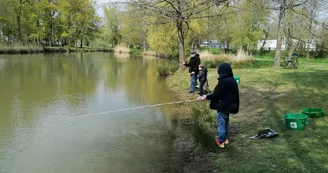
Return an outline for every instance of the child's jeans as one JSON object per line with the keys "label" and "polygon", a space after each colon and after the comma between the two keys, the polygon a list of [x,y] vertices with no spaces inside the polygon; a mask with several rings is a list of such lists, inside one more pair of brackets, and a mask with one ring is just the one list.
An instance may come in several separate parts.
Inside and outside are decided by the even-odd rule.
{"label": "child's jeans", "polygon": [[229,126],[229,114],[225,114],[221,112],[217,112],[218,130],[218,138],[220,143],[223,143],[227,138],[228,140]]}

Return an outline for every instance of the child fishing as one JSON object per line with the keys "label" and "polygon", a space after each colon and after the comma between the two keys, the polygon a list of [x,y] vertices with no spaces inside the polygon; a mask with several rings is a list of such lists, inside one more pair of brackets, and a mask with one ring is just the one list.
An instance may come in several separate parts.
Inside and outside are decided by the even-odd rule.
{"label": "child fishing", "polygon": [[225,144],[229,144],[228,136],[229,138],[229,114],[234,114],[238,113],[239,109],[239,94],[238,85],[235,79],[234,79],[232,70],[229,64],[225,63],[221,64],[218,70],[219,77],[218,79],[218,83],[214,90],[212,94],[200,97],[200,100],[204,101],[206,100],[210,100],[210,108],[217,111],[218,131],[218,139],[215,140],[219,148],[224,148]]}
{"label": "child fishing", "polygon": [[198,78],[200,83],[199,88],[199,95],[202,96],[204,95],[204,87],[207,87],[207,70],[202,63],[201,65],[200,63],[199,67],[199,71]]}

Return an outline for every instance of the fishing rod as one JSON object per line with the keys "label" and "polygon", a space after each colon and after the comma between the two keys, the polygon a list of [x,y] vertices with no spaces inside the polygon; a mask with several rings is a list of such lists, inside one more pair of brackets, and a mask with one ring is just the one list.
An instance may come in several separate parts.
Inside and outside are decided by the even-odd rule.
{"label": "fishing rod", "polygon": [[70,117],[69,119],[78,118],[82,118],[92,116],[108,114],[113,113],[122,112],[131,110],[135,110],[147,108],[156,107],[167,105],[179,104],[191,102],[199,101],[199,98],[191,100],[186,100],[173,102],[163,103],[159,104],[149,105],[137,107],[128,108],[116,110],[102,112],[96,113],[87,114],[83,115]]}

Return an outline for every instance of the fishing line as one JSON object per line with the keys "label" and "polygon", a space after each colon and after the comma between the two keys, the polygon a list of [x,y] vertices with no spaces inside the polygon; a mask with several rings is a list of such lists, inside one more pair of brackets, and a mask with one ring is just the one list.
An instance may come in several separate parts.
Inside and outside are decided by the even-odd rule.
{"label": "fishing line", "polygon": [[198,99],[193,99],[195,100],[188,100],[172,102],[158,104],[142,106],[138,107],[135,107],[122,109],[110,111],[95,113],[82,115],[78,116],[74,116],[68,119],[78,118],[82,118],[92,116],[108,114],[113,113],[122,112],[126,111],[142,109],[146,108],[157,107],[167,105],[179,104],[191,102],[198,101]]}

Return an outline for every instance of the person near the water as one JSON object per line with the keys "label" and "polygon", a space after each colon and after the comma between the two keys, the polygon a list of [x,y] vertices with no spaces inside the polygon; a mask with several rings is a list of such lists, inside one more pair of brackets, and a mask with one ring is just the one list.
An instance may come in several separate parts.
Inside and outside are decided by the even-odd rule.
{"label": "person near the water", "polygon": [[200,83],[199,88],[199,95],[202,96],[204,95],[204,87],[206,87],[205,85],[207,81],[207,70],[202,63],[201,65],[200,63],[199,67],[199,71],[198,78]]}
{"label": "person near the water", "polygon": [[234,114],[238,113],[239,109],[239,94],[238,85],[235,79],[234,79],[232,70],[230,65],[226,63],[221,64],[218,70],[219,77],[218,79],[218,83],[214,90],[212,94],[203,96],[199,99],[203,101],[210,100],[210,108],[217,111],[218,131],[218,139],[216,139],[216,143],[220,148],[224,148],[225,144],[229,143],[228,137],[229,131],[229,114]]}
{"label": "person near the water", "polygon": [[191,57],[189,63],[184,63],[185,66],[189,67],[190,79],[190,93],[194,93],[195,91],[195,89],[197,85],[197,76],[199,71],[198,67],[200,63],[200,61],[199,54],[195,51],[197,50],[192,50],[191,55]]}

